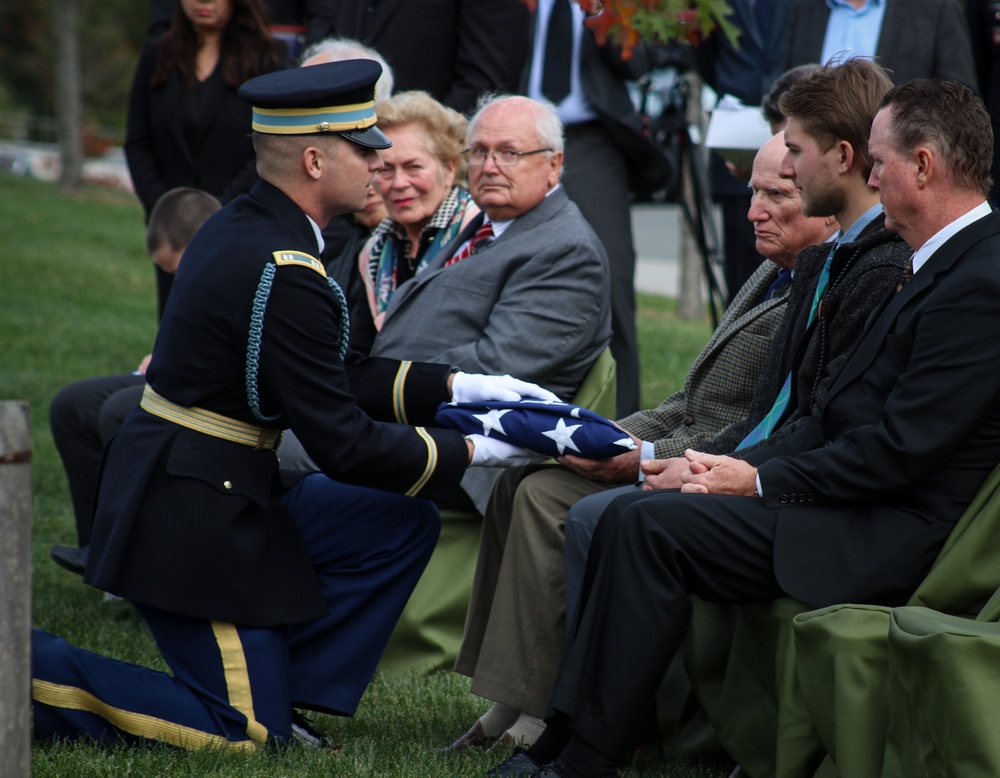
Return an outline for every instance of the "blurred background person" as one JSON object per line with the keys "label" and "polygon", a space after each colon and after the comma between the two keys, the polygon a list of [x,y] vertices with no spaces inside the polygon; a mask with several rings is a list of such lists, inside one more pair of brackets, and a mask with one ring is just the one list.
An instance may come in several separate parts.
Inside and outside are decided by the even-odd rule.
{"label": "blurred background person", "polygon": [[771,88],[763,98],[762,111],[772,133],[776,134],[784,129],[787,123],[787,117],[781,112],[779,103],[781,96],[799,82],[821,69],[820,64],[812,63],[794,67],[783,73],[775,80]]}
{"label": "blurred background person", "polygon": [[[727,19],[740,33],[734,42],[720,29],[715,30],[693,50],[699,75],[721,97],[731,95],[747,106],[761,105],[764,96],[783,70],[787,43],[786,22],[791,0],[728,0],[730,11]],[[745,217],[750,205],[750,195],[745,179],[733,174],[721,156],[713,153],[709,162],[709,176],[712,195],[721,210],[725,284],[728,303],[759,266],[762,258],[756,250],[753,228]]]}
{"label": "blurred background person", "polygon": [[[331,31],[334,0],[265,0],[272,34],[287,46],[289,58],[303,57],[302,50],[327,37]],[[163,34],[169,28],[177,0],[150,0],[147,37],[155,37]]]}
{"label": "blurred background person", "polygon": [[[174,10],[171,25],[162,37],[146,42],[138,64],[129,96],[125,145],[125,153],[131,179],[147,219],[158,199],[169,189],[184,186],[202,189],[225,203],[249,189],[256,179],[253,147],[246,129],[251,119],[251,107],[237,96],[238,87],[250,78],[279,68],[283,65],[269,31],[266,11],[261,0],[181,0]],[[156,268],[158,312],[161,317],[169,293],[172,276]]]}
{"label": "blurred background person", "polygon": [[395,71],[398,91],[423,90],[445,105],[465,114],[471,113],[480,97],[485,93],[514,91],[526,59],[528,44],[528,7],[522,0],[334,0],[333,34],[354,39],[379,51]]}
{"label": "blurred background person", "polygon": [[630,207],[633,195],[648,195],[665,186],[670,169],[661,153],[650,143],[644,126],[631,101],[626,82],[640,77],[651,67],[646,46],[636,46],[630,59],[623,58],[620,46],[599,44],[593,30],[584,26],[586,13],[572,0],[539,0],[531,25],[531,55],[521,83],[521,92],[534,100],[547,100],[554,104],[565,129],[566,165],[561,184],[601,240],[609,260],[612,321],[611,349],[617,365],[617,416],[622,417],[640,409],[639,357],[635,320],[635,256]]}
{"label": "blurred background person", "polygon": [[444,106],[424,91],[400,93],[376,107],[380,127],[394,145],[381,152],[383,166],[376,175],[375,184],[389,216],[374,230],[359,259],[359,269],[367,289],[371,313],[376,329],[380,329],[385,310],[396,288],[428,266],[440,253],[480,212],[465,185],[466,163],[462,156],[468,121],[458,112]]}
{"label": "blurred background person", "polygon": [[971,37],[972,54],[980,93],[990,114],[994,135],[994,149],[991,173],[994,183],[990,193],[990,201],[995,207],[999,201],[997,181],[1000,180],[1000,145],[995,140],[1000,137],[1000,4],[995,0],[966,0],[965,5],[966,14]]}
{"label": "blurred background person", "polygon": [[968,29],[958,0],[792,0],[788,15],[786,68],[813,62],[827,63],[835,58],[864,57],[871,58],[884,68],[894,85],[916,78],[934,78],[959,81],[976,91],[977,86]]}

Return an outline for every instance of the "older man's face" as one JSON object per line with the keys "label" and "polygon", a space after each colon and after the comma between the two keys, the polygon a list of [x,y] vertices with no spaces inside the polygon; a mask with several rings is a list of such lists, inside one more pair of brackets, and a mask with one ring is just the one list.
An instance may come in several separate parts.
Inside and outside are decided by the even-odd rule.
{"label": "older man's face", "polygon": [[885,216],[885,227],[888,231],[897,233],[908,242],[916,239],[915,235],[919,233],[920,213],[913,205],[914,198],[918,191],[919,170],[915,155],[902,153],[898,150],[891,129],[892,108],[884,108],[877,113],[873,122],[869,142],[869,148],[874,164],[867,184],[879,192]]}
{"label": "older man's face", "polygon": [[[519,157],[515,166],[502,166],[497,164],[493,154],[488,154],[483,165],[470,165],[468,174],[470,191],[475,201],[489,216],[492,221],[505,221],[524,214],[539,204],[551,188],[558,182],[562,163],[562,152],[532,154]],[[531,152],[543,147],[535,127],[535,120],[530,107],[523,104],[502,102],[487,107],[476,123],[474,134],[470,139],[470,148],[491,152],[506,151]]]}
{"label": "older man's face", "polygon": [[833,229],[832,220],[821,217],[811,217],[803,215],[800,195],[792,181],[780,175],[782,160],[785,155],[784,142],[780,133],[762,147],[755,159],[750,183],[751,191],[751,205],[747,218],[753,223],[757,252],[781,267],[792,268],[801,250],[807,246],[821,243]]}

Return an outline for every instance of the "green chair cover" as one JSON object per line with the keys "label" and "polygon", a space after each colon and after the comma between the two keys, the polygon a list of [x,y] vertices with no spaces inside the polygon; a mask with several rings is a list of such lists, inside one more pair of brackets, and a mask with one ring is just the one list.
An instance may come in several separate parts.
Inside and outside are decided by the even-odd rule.
{"label": "green chair cover", "polygon": [[782,724],[786,709],[795,699],[784,700],[794,674],[791,618],[808,608],[796,600],[785,598],[772,602],[740,606],[712,604],[694,598],[691,628],[684,646],[685,667],[701,708],[714,730],[719,744],[750,776],[775,776],[778,769],[778,736],[794,742],[804,736],[812,743],[813,733],[805,718],[806,732],[793,720],[788,728]]}
{"label": "green chair cover", "polygon": [[959,776],[963,778],[994,778],[1000,774],[1000,738],[996,729],[1000,715],[1000,624],[943,614],[924,607],[896,608],[891,614],[888,641],[888,683],[889,718],[883,775],[895,778],[914,778],[928,776]]}
{"label": "green chair cover", "polygon": [[[860,605],[837,605],[804,613],[794,619],[796,683],[802,703],[795,718],[801,722],[810,722],[815,727],[817,742],[826,753],[827,774],[851,778],[882,775],[891,707],[896,705],[896,691],[889,689],[889,679],[899,669],[890,654],[890,626],[894,613],[915,609],[966,618],[987,617],[1000,609],[994,597],[1000,586],[1000,468],[995,469],[951,533],[928,574],[905,607],[894,609]],[[778,772],[779,776],[800,776],[812,773]]]}
{"label": "green chair cover", "polygon": [[[790,598],[747,606],[721,606],[695,601],[692,626],[683,651],[688,679],[722,746],[752,778],[799,778],[803,776],[857,778],[881,775],[889,716],[887,681],[890,609],[863,605],[838,605],[810,611],[803,604]],[[930,607],[946,613],[975,616],[1000,586],[1000,466],[991,475],[959,522],[909,604]],[[995,609],[1000,618],[1000,594]]]}
{"label": "green chair cover", "polygon": [[[378,670],[389,675],[403,675],[452,668],[461,641],[477,558],[482,519],[478,511],[442,510],[442,532],[429,563],[408,602],[379,663]],[[573,399],[575,404],[588,408],[608,418],[614,418],[616,406],[616,362],[607,347],[594,363]]]}

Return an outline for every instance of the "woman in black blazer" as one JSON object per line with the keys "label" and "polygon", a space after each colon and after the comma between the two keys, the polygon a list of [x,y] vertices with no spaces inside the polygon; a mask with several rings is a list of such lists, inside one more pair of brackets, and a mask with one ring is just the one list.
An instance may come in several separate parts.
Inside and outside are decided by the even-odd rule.
{"label": "woman in black blazer", "polygon": [[[185,186],[201,189],[226,202],[249,189],[256,179],[254,155],[249,133],[251,109],[236,93],[245,80],[282,67],[281,59],[269,32],[267,14],[261,0],[181,0],[175,9],[172,24],[163,37],[147,42],[139,62],[129,97],[125,153],[133,184],[147,218],[159,197],[172,187]],[[171,277],[157,269],[158,311],[161,316],[169,293]]]}

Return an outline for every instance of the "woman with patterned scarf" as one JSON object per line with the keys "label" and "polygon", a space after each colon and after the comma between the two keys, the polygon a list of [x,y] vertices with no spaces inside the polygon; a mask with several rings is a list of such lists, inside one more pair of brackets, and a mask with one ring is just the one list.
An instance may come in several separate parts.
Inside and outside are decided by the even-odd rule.
{"label": "woman with patterned scarf", "polygon": [[393,293],[398,286],[424,269],[479,211],[464,185],[465,164],[460,151],[464,149],[467,121],[461,114],[439,103],[424,91],[402,92],[376,106],[379,126],[392,141],[393,146],[380,152],[385,166],[377,173],[375,184],[383,199],[388,215],[373,232],[360,255],[359,262],[376,328],[380,329],[385,310]]}

